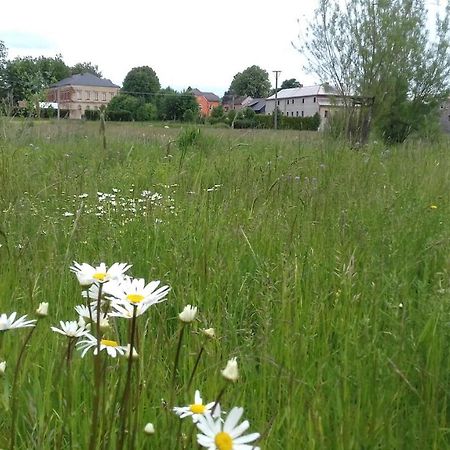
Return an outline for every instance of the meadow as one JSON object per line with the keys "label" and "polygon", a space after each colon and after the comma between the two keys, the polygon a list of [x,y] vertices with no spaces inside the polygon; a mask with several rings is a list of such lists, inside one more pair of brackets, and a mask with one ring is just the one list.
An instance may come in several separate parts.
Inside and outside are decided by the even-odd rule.
{"label": "meadow", "polygon": [[[0,121],[0,313],[35,316],[40,302],[49,302],[48,316],[39,318],[35,327],[0,331],[0,361],[6,361],[6,369],[0,377],[0,449],[10,449],[13,432],[15,449],[198,449],[191,418],[180,420],[170,408],[192,404],[196,388],[207,403],[219,397],[224,412],[241,405],[253,431],[262,435],[253,445],[269,450],[326,449],[338,450],[401,449],[450,449],[449,407],[450,267],[450,153],[447,139],[432,144],[412,141],[391,149],[376,141],[357,151],[313,132],[218,129],[156,124],[106,124],[106,149],[97,123],[78,122]],[[65,337],[50,330],[61,322],[79,319],[73,307],[83,303],[80,285],[70,269],[74,261],[92,264],[132,263],[129,275],[171,286],[165,301],[150,307],[138,320],[137,360],[130,364],[126,357],[82,355]],[[128,425],[123,438],[120,402],[131,364],[133,369]],[[237,357],[239,380],[228,383],[220,373],[232,357]],[[199,308],[194,321],[183,325],[178,316],[187,304]],[[115,324],[107,339],[127,339],[126,324]],[[97,394],[101,400],[94,444],[92,410]],[[143,433],[147,422],[154,424],[155,434]],[[216,337],[208,338],[202,330],[213,327]]]}

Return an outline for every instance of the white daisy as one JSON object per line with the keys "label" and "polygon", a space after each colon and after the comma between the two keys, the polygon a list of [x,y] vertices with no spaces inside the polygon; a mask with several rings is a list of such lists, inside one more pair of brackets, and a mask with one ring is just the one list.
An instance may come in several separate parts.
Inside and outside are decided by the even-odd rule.
{"label": "white daisy", "polygon": [[117,280],[123,277],[123,274],[132,266],[125,263],[115,263],[108,269],[104,262],[98,266],[94,267],[86,263],[81,264],[74,262],[70,269],[76,276],[81,286],[86,287],[91,285],[94,283],[104,283],[113,280]]}
{"label": "white daisy", "polygon": [[226,379],[232,382],[236,382],[238,380],[239,376],[239,372],[238,368],[237,359],[236,357],[230,359],[227,363],[226,367],[221,372],[222,376]]}
{"label": "white daisy", "polygon": [[17,313],[13,312],[9,317],[4,313],[0,315],[0,331],[5,331],[10,329],[14,329],[28,327],[34,327],[36,323],[36,320],[26,320],[27,315],[25,315],[16,320],[15,320]]}
{"label": "white daisy", "polygon": [[179,315],[179,319],[183,322],[185,323],[189,323],[193,321],[194,320],[197,313],[197,307],[194,307],[190,305],[187,305]]}
{"label": "white daisy", "polygon": [[124,303],[122,304],[113,302],[111,305],[114,310],[108,314],[112,317],[117,317],[129,319],[133,319],[134,309],[136,309],[136,317],[140,316],[146,312],[153,303],[139,303],[135,305],[130,303]]}
{"label": "white daisy", "polygon": [[209,413],[199,416],[197,427],[201,433],[197,434],[197,440],[198,444],[210,450],[260,450],[260,448],[249,444],[260,437],[260,433],[253,433],[241,436],[249,427],[249,423],[247,420],[237,425],[243,413],[243,408],[235,407],[229,413],[223,423],[220,418],[214,420]]}
{"label": "white daisy", "polygon": [[114,288],[109,290],[110,294],[114,297],[117,302],[124,304],[130,304],[134,305],[143,304],[155,304],[164,301],[164,298],[168,293],[170,289],[168,286],[162,286],[158,288],[160,281],[152,281],[146,285],[144,279],[139,279],[127,277],[121,283],[116,285]]}
{"label": "white daisy", "polygon": [[[211,402],[205,405],[202,400],[199,390],[195,390],[194,403],[184,407],[174,407],[173,410],[181,419],[191,416],[194,423],[198,422],[200,416],[202,416],[207,412],[211,414],[211,411],[215,404],[215,402]],[[213,415],[215,418],[220,417],[220,407],[221,406],[217,405],[214,411]]]}
{"label": "white daisy", "polygon": [[[114,358],[118,355],[125,355],[127,348],[126,346],[120,346],[115,340],[100,339],[100,351],[105,350],[108,354],[110,356]],[[89,350],[93,348],[94,355],[97,355],[97,338],[90,334],[85,334],[86,339],[80,341],[76,344],[82,352],[80,357],[84,357]]]}
{"label": "white daisy", "polygon": [[78,338],[88,334],[88,331],[84,325],[80,326],[77,321],[60,321],[60,325],[61,329],[51,326],[51,330],[71,338]]}
{"label": "white daisy", "polygon": [[91,317],[93,320],[97,317],[96,314],[96,310],[95,306],[77,305],[74,308],[78,315],[82,318],[87,322],[91,320]]}

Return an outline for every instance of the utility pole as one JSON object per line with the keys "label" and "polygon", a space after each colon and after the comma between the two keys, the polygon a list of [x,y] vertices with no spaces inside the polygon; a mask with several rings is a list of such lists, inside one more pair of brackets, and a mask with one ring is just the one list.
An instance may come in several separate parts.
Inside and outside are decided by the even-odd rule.
{"label": "utility pole", "polygon": [[275,74],[275,99],[274,118],[274,129],[277,130],[278,124],[278,107],[277,102],[278,82],[278,77],[281,72],[280,70],[275,70],[273,71]]}

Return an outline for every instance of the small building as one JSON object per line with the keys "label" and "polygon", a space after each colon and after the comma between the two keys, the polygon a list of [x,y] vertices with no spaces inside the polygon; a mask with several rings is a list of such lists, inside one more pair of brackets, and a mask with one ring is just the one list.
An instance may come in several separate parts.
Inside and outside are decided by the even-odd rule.
{"label": "small building", "polygon": [[262,98],[254,98],[248,97],[242,104],[243,107],[252,109],[257,114],[264,114],[265,112],[266,103],[266,99]]}
{"label": "small building", "polygon": [[68,118],[73,119],[79,119],[83,118],[86,110],[98,110],[103,104],[105,107],[118,92],[120,87],[107,79],[100,78],[90,73],[83,73],[74,75],[49,86],[47,93],[47,101],[57,103],[60,110],[68,111]]}
{"label": "small building", "polygon": [[220,105],[220,98],[212,92],[203,92],[197,89],[192,89],[191,92],[195,97],[200,108],[200,113],[202,117],[210,117],[212,110]]}
{"label": "small building", "polygon": [[222,104],[225,112],[227,112],[231,110],[237,110],[235,111],[241,110],[246,107],[245,104],[250,101],[252,100],[252,98],[248,96],[240,96],[233,94],[229,93],[225,93],[222,99]]}
{"label": "small building", "polygon": [[308,117],[313,116],[318,113],[321,119],[326,119],[329,115],[331,109],[338,107],[342,104],[341,97],[337,90],[327,85],[315,85],[306,87],[284,89],[279,91],[275,100],[275,94],[266,99],[265,115],[273,115],[276,106],[281,114],[290,117]]}

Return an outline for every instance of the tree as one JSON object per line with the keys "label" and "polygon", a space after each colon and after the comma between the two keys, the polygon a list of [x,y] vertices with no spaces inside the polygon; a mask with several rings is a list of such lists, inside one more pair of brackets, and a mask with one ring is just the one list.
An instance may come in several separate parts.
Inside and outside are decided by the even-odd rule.
{"label": "tree", "polygon": [[[422,130],[428,120],[429,114],[437,109],[439,102],[447,96],[447,82],[450,71],[449,44],[449,4],[443,19],[436,18],[436,30],[431,39],[424,0],[352,0],[341,6],[339,0],[320,0],[314,20],[309,24],[305,44],[298,49],[306,55],[310,71],[317,74],[323,82],[329,82],[336,87],[342,96],[344,105],[346,130],[352,129],[351,120],[355,115],[361,117],[362,106],[372,104],[371,113],[374,125],[386,142],[401,142],[413,132]],[[362,121],[367,124],[371,120],[368,115]],[[355,108],[357,102],[361,103]]]}
{"label": "tree", "polygon": [[102,73],[99,69],[97,65],[95,65],[90,62],[80,62],[71,67],[70,68],[70,74],[72,75],[86,73],[90,73],[100,78],[102,77]]}
{"label": "tree", "polygon": [[[159,93],[158,100],[158,115],[161,120],[185,120],[190,121],[199,117],[199,106],[194,96],[189,91],[178,92],[170,88],[166,88]],[[191,112],[186,114],[186,110]]]}
{"label": "tree", "polygon": [[232,80],[229,90],[237,95],[248,96],[255,98],[264,98],[268,96],[271,85],[269,79],[268,72],[255,65],[249,67],[242,72],[237,73]]}
{"label": "tree", "polygon": [[301,83],[294,78],[292,78],[283,81],[280,87],[280,91],[282,89],[295,88],[299,88],[303,86]]}
{"label": "tree", "polygon": [[7,49],[3,41],[0,40],[0,99],[4,97],[6,94],[7,89],[6,88],[6,73],[7,53]]}
{"label": "tree", "polygon": [[123,83],[122,91],[128,94],[144,99],[145,102],[154,102],[155,100],[154,96],[160,89],[160,82],[154,70],[147,66],[135,67],[127,74]]}
{"label": "tree", "polygon": [[109,120],[118,121],[126,121],[137,120],[138,114],[142,114],[142,112],[138,112],[143,102],[139,99],[131,95],[125,94],[120,94],[113,97],[109,103],[106,110],[106,114]]}

